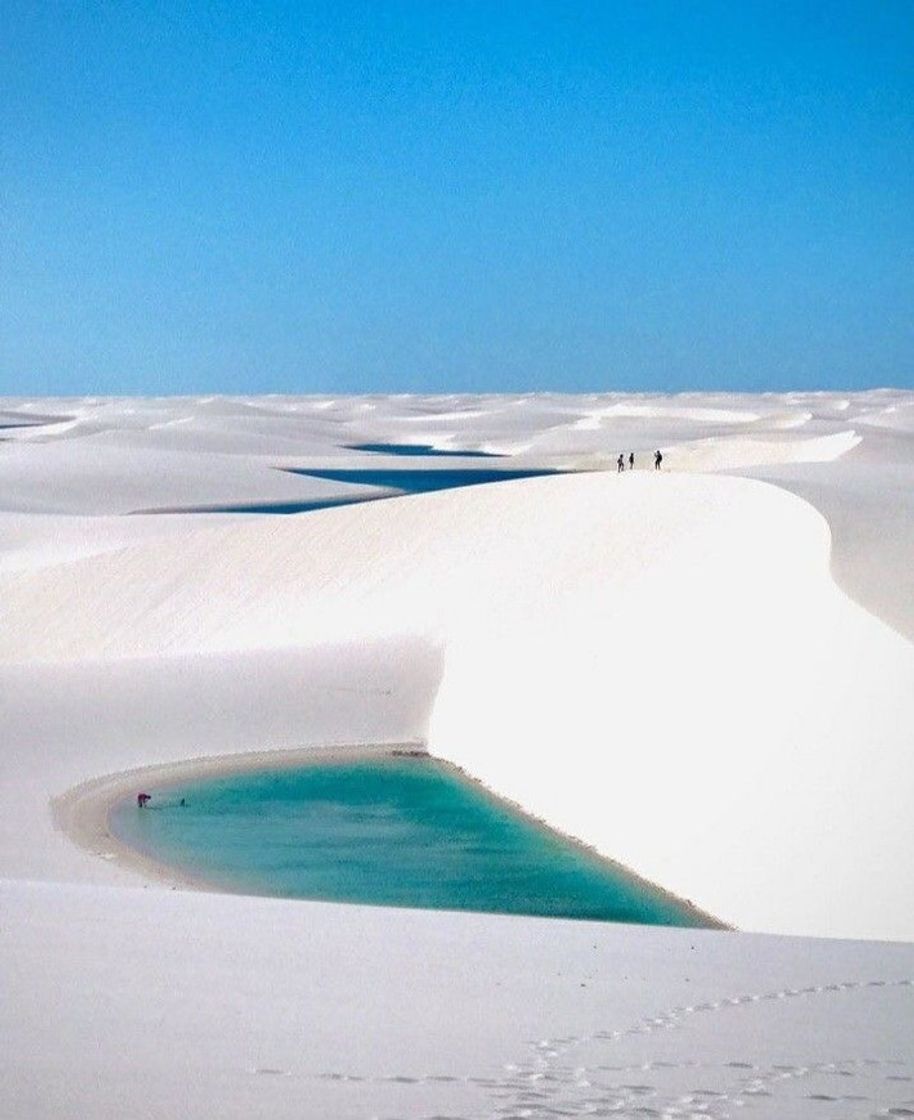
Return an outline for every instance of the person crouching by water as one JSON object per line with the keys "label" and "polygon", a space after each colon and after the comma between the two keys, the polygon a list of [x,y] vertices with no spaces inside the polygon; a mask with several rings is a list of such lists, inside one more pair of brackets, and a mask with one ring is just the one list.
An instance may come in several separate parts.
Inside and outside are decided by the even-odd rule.
{"label": "person crouching by water", "polygon": [[147,804],[151,799],[151,795],[143,792],[137,794],[137,804],[138,808],[142,809],[146,808]]}
{"label": "person crouching by water", "polygon": [[617,460],[617,472],[621,474],[624,470],[624,454],[620,453]]}
{"label": "person crouching by water", "polygon": [[654,460],[655,470],[660,470],[663,457],[661,451],[658,449],[655,453]]}

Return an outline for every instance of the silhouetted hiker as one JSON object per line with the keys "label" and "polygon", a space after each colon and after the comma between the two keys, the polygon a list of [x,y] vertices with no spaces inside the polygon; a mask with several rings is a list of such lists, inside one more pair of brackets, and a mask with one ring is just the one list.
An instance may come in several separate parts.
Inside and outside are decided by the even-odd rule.
{"label": "silhouetted hiker", "polygon": [[137,803],[138,807],[142,809],[146,807],[147,803],[151,800],[151,795],[142,792],[137,795]]}
{"label": "silhouetted hiker", "polygon": [[624,455],[620,453],[617,460],[617,472],[620,473],[624,471]]}
{"label": "silhouetted hiker", "polygon": [[634,454],[633,452],[629,454],[628,462],[629,464],[629,470],[634,469]]}
{"label": "silhouetted hiker", "polygon": [[663,457],[659,448],[655,453],[654,460],[655,466],[655,470],[660,470]]}

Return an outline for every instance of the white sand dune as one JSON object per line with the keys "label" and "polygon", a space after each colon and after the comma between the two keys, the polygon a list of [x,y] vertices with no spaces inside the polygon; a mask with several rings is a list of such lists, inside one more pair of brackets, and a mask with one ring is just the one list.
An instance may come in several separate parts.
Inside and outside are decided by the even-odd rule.
{"label": "white sand dune", "polygon": [[575,423],[575,428],[579,430],[592,430],[600,428],[605,421],[616,419],[651,419],[686,420],[718,426],[749,423],[759,419],[758,413],[724,408],[690,407],[659,401],[652,404],[624,402],[615,403],[601,408],[595,408]]}
{"label": "white sand dune", "polygon": [[[777,439],[712,437],[676,445],[674,462],[676,470],[697,471],[716,471],[741,469],[794,462],[807,463],[828,462],[837,460],[860,444],[862,438],[853,429],[804,438]],[[794,425],[779,421],[777,427],[782,430]]]}
{"label": "white sand dune", "polygon": [[[914,1108],[914,948],[884,939],[914,940],[910,736],[914,720],[914,655],[908,543],[913,541],[911,393],[853,395],[314,399],[4,402],[4,416],[48,418],[48,430],[8,428],[0,445],[0,766],[0,895],[3,907],[0,1114],[17,1118],[199,1115],[297,1117],[556,1115],[646,1109],[665,1115],[854,1116]],[[544,819],[744,930],[881,939],[865,943],[371,909],[190,894],[79,848],[54,826],[49,802],[80,782],[140,766],[244,751],[419,740]],[[363,440],[524,450],[523,465],[611,464],[619,450],[663,448],[670,472],[592,473],[524,480],[285,517],[123,516],[134,509],[311,499],[360,489],[284,472],[283,467],[396,462],[347,450]]]}
{"label": "white sand dune", "polygon": [[847,460],[828,465],[800,464],[771,466],[752,470],[754,475],[788,489],[814,504],[828,519],[833,543],[831,560],[833,576],[850,595],[910,641],[914,642],[914,532],[914,464],[904,459],[893,461],[891,443],[882,456],[856,457],[869,446],[867,439]]}
{"label": "white sand dune", "polygon": [[13,883],[3,891],[5,981],[0,1020],[3,1041],[0,1099],[6,1117],[89,1117],[115,1120],[125,1116],[364,1120],[367,1116],[483,1118],[593,1115],[787,1118],[905,1116],[913,1096],[909,1023],[914,997],[911,947],[833,941],[816,943],[690,931],[337,906],[157,891],[94,889],[73,885]]}
{"label": "white sand dune", "polygon": [[154,507],[211,504],[233,504],[330,498],[357,489],[317,479],[295,478],[277,467],[277,456],[246,456],[201,451],[170,451],[161,447],[127,446],[109,447],[87,440],[73,440],[33,447],[21,444],[3,447],[2,468],[6,497],[3,509],[24,513],[123,514]]}
{"label": "white sand dune", "polygon": [[[914,648],[843,596],[828,574],[828,527],[810,507],[772,487],[740,479],[643,473],[538,479],[208,529],[37,571],[10,572],[2,577],[0,660],[49,663],[320,647],[409,635],[443,647],[444,673],[439,692],[430,697],[429,747],[547,820],[740,928],[779,932],[914,938],[914,870],[904,856],[914,847],[914,822],[898,772],[905,769],[914,714]],[[798,849],[805,858],[789,878],[779,871]],[[720,851],[723,836],[742,853],[737,861]],[[877,877],[886,859],[897,867],[890,882]]]}

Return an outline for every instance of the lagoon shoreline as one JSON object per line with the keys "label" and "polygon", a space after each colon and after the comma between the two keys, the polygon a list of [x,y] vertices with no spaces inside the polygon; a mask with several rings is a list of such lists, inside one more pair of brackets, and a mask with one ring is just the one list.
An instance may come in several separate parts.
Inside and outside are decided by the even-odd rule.
{"label": "lagoon shoreline", "polygon": [[[172,889],[179,889],[304,901],[297,898],[213,882],[179,868],[119,837],[111,824],[112,814],[125,802],[132,802],[138,790],[149,789],[160,795],[199,780],[225,778],[244,773],[291,770],[312,766],[402,757],[418,757],[442,767],[506,811],[520,817],[636,886],[639,890],[695,920],[680,927],[735,931],[732,927],[683,898],[644,878],[627,866],[529,812],[524,806],[495,792],[464,769],[446,759],[430,754],[423,743],[413,742],[367,744],[334,744],[293,749],[244,752],[150,765],[87,780],[50,801],[55,826],[81,849],[97,858],[113,862],[125,870]],[[338,905],[372,905],[363,901]]]}
{"label": "lagoon shoreline", "polygon": [[420,745],[414,743],[342,744],[206,756],[133,768],[123,772],[95,777],[77,785],[51,801],[51,811],[55,826],[80,848],[99,858],[113,861],[127,870],[168,886],[201,891],[245,894],[250,892],[224,890],[154,858],[117,837],[110,825],[111,814],[122,802],[134,799],[137,792],[146,786],[162,793],[183,783],[209,778],[219,778],[252,771],[290,769],[330,762],[384,757],[398,750],[416,750]]}

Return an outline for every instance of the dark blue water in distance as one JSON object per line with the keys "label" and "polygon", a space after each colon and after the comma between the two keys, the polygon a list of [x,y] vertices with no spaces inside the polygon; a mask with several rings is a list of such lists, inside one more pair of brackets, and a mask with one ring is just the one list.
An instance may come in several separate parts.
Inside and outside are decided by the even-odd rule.
{"label": "dark blue water in distance", "polygon": [[506,456],[496,453],[492,453],[476,450],[439,449],[426,444],[372,443],[349,445],[348,449],[358,451],[399,456],[413,457],[417,456],[426,457],[492,458],[501,458]]}
{"label": "dark blue water in distance", "polygon": [[191,782],[154,794],[149,808],[140,811],[132,801],[121,802],[112,813],[111,828],[117,837],[154,858],[222,889],[292,898],[411,907],[550,916],[663,925],[697,926],[705,923],[697,912],[641,883],[612,864],[509,807],[444,764],[425,758],[385,756],[366,760],[318,763],[293,769],[256,771]]}
{"label": "dark blue water in distance", "polygon": [[418,469],[322,469],[284,468],[291,473],[325,480],[393,489],[403,494],[427,493],[455,488],[519,479],[556,475],[563,472],[551,469],[523,469],[517,470],[490,468]]}
{"label": "dark blue water in distance", "polygon": [[225,505],[202,505],[163,508],[141,511],[147,513],[224,513],[247,514],[296,514],[364,502],[389,499],[408,494],[424,493],[511,480],[561,474],[565,472],[551,469],[419,469],[345,469],[335,470],[283,468],[288,473],[327,480],[383,488],[394,493],[370,493],[349,497],[341,496],[325,499],[305,499],[301,501],[260,502]]}
{"label": "dark blue water in distance", "polygon": [[290,515],[384,499],[393,496],[385,494],[361,496],[349,498],[307,500],[299,502],[279,502],[245,503],[230,505],[181,507],[142,511],[152,513],[217,513]]}

